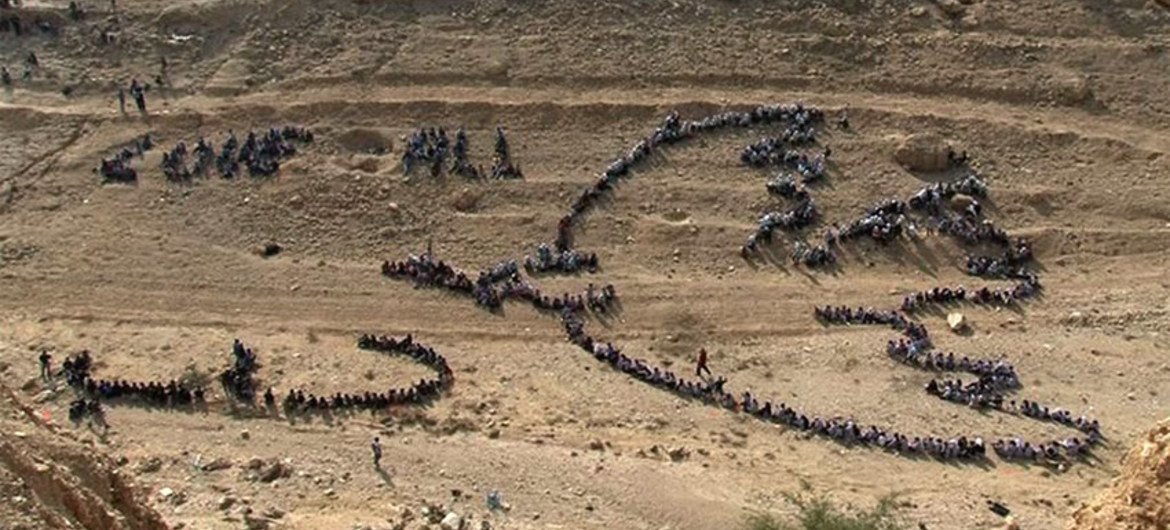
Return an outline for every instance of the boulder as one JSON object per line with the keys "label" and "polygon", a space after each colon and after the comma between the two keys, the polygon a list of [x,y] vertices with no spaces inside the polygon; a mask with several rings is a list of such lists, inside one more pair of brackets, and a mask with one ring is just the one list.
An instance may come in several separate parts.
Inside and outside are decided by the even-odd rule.
{"label": "boulder", "polygon": [[272,482],[278,479],[288,477],[291,473],[291,469],[280,462],[273,462],[272,464],[260,471],[257,477],[260,481],[265,483]]}
{"label": "boulder", "polygon": [[965,317],[962,313],[955,312],[948,314],[947,321],[949,328],[953,331],[957,332],[963,330],[967,325]]}
{"label": "boulder", "polygon": [[938,135],[929,133],[917,133],[904,138],[896,149],[894,155],[894,160],[907,169],[914,171],[935,172],[944,170],[948,167],[950,156],[953,152],[950,146]]}
{"label": "boulder", "polygon": [[440,526],[441,530],[462,530],[463,522],[462,518],[454,512],[448,512],[440,522]]}

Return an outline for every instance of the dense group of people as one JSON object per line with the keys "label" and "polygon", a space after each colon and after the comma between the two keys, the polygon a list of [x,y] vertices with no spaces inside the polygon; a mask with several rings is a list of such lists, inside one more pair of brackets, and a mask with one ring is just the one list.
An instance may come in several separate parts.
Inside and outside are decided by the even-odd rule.
{"label": "dense group of people", "polygon": [[[457,130],[453,145],[444,127],[433,127],[421,128],[408,136],[401,160],[404,174],[409,176],[417,165],[428,165],[431,177],[437,178],[446,170],[451,174],[474,180],[490,177],[496,179],[514,179],[523,178],[522,172],[512,159],[509,144],[503,126],[497,126],[495,130],[496,136],[490,172],[485,172],[482,166],[473,165],[469,158],[469,140],[465,130],[461,128]],[[448,169],[446,162],[449,155],[452,161]]]}
{"label": "dense group of people", "polygon": [[[445,358],[432,348],[414,341],[410,333],[401,339],[365,334],[358,339],[358,348],[390,355],[404,355],[435,370],[438,376],[428,379],[424,378],[404,388],[391,388],[384,392],[337,392],[332,395],[319,396],[299,390],[290,390],[283,400],[282,406],[287,414],[330,413],[351,410],[363,410],[376,411],[399,405],[420,405],[435,399],[454,383],[454,375]],[[275,405],[275,396],[269,387],[264,396],[266,406],[272,409]]]}
{"label": "dense group of people", "polygon": [[273,127],[259,134],[250,130],[242,143],[231,129],[218,154],[210,142],[200,136],[192,152],[194,160],[189,162],[187,144],[180,140],[174,148],[165,154],[161,163],[161,168],[168,181],[187,181],[194,177],[206,177],[214,166],[222,178],[229,179],[239,175],[241,164],[252,177],[271,176],[278,172],[281,160],[297,154],[296,143],[308,144],[314,140],[314,134],[309,130],[301,126],[287,125],[279,128]]}
{"label": "dense group of people", "polygon": [[1009,288],[999,288],[983,287],[979,289],[969,291],[960,285],[954,288],[946,287],[935,287],[928,290],[920,291],[905,296],[901,305],[903,311],[910,313],[932,305],[945,305],[967,303],[1004,307],[1013,305],[1019,302],[1033,297],[1038,294],[1042,287],[1037,276],[1031,275]]}
{"label": "dense group of people", "polygon": [[[87,349],[75,355],[68,357],[62,364],[61,372],[67,382],[80,396],[70,404],[69,418],[76,423],[85,419],[104,427],[105,423],[102,404],[111,402],[130,403],[159,408],[175,408],[199,406],[205,403],[205,393],[202,387],[192,387],[173,379],[168,382],[152,381],[148,382],[130,381],[123,379],[102,379],[92,377],[91,372],[94,365],[92,355]],[[47,363],[42,359],[42,367]]]}
{"label": "dense group of people", "polygon": [[594,253],[586,254],[572,249],[556,250],[553,246],[546,243],[542,243],[537,246],[535,257],[527,254],[524,258],[524,269],[531,274],[550,272],[574,273],[584,270],[594,272],[598,269],[598,256]]}
{"label": "dense group of people", "polygon": [[102,158],[96,170],[101,177],[103,183],[133,183],[137,181],[137,172],[130,164],[131,160],[136,156],[140,158],[153,148],[154,144],[149,133],[139,137],[135,138],[132,145],[124,147],[109,159]]}
{"label": "dense group of people", "polygon": [[629,177],[634,169],[646,161],[652,152],[662,147],[690,139],[700,134],[730,127],[744,127],[778,122],[806,131],[811,129],[811,124],[824,120],[824,113],[819,109],[798,103],[791,105],[762,105],[747,111],[728,111],[693,121],[681,119],[677,112],[672,112],[647,136],[637,142],[624,154],[610,163],[597,180],[580,194],[570,206],[569,211],[559,219],[554,247],[560,252],[573,250],[573,229],[606,197],[610,195],[621,179]]}
{"label": "dense group of people", "polygon": [[[956,182],[933,184],[916,192],[909,200],[887,199],[869,207],[861,217],[826,230],[823,245],[796,241],[793,259],[813,267],[835,262],[834,247],[863,236],[885,244],[905,234],[916,237],[919,224],[970,244],[993,244],[1003,249],[1001,256],[969,256],[966,268],[971,275],[1019,279],[1012,287],[974,289],[939,287],[904,296],[900,310],[828,306],[815,308],[815,317],[827,324],[883,325],[901,334],[886,344],[885,353],[893,360],[928,372],[960,372],[967,377],[934,377],[924,387],[926,394],[949,402],[1062,424],[1080,431],[1080,435],[1036,444],[1015,438],[985,442],[980,436],[913,436],[860,423],[850,418],[818,416],[757,398],[750,392],[730,392],[726,378],[712,375],[705,350],[700,352],[695,380],[622,352],[621,347],[589,336],[580,303],[567,295],[560,305],[543,306],[558,309],[567,339],[599,360],[636,379],[678,395],[849,444],[868,445],[911,456],[921,455],[950,460],[979,460],[987,457],[989,445],[994,453],[1007,460],[1060,460],[1084,455],[1103,439],[1098,421],[1026,400],[1019,404],[1010,396],[1022,386],[1016,368],[1004,359],[974,359],[936,350],[926,327],[908,315],[931,304],[970,303],[991,306],[1010,305],[1037,295],[1042,288],[1037,275],[1026,268],[1033,255],[1030,241],[1012,238],[985,218],[979,200],[987,196],[986,184],[973,171]],[[567,272],[556,263],[568,252],[574,252],[572,232],[577,222],[655,149],[690,137],[698,132],[729,125],[744,125],[784,119],[807,125],[823,119],[821,112],[797,106],[761,107],[749,113],[729,113],[698,121],[684,121],[672,112],[654,132],[609,166],[603,175],[573,202],[568,214],[559,219],[556,244],[538,246],[537,256],[525,258],[525,270]],[[763,214],[756,232],[742,248],[746,256],[770,239],[775,229],[798,231],[816,222],[818,211],[796,176],[783,172],[767,182],[768,193],[796,201],[790,210]],[[383,273],[411,277],[421,284],[457,286],[471,294],[476,286],[499,282],[506,286],[522,285],[521,293],[536,292],[529,284],[521,283],[511,266],[492,268],[473,283],[455,268],[428,258],[413,257],[405,262],[383,264]],[[815,131],[790,124],[784,135],[749,146],[742,154],[746,163],[804,164],[799,157],[781,155],[788,147],[815,143]],[[968,156],[951,156],[951,165],[964,165]]]}
{"label": "dense group of people", "polygon": [[255,378],[255,373],[261,368],[256,352],[251,348],[246,347],[239,339],[234,339],[232,349],[232,365],[220,373],[219,381],[226,396],[246,405],[254,404],[259,383]]}
{"label": "dense group of people", "polygon": [[549,296],[520,277],[519,269],[514,261],[506,261],[481,272],[473,282],[467,273],[448,264],[428,252],[420,255],[410,255],[405,261],[384,261],[381,267],[382,274],[388,278],[409,279],[419,286],[443,288],[472,297],[477,304],[491,310],[499,309],[505,300],[510,299],[528,303],[538,309],[556,311],[566,308],[575,311],[590,309],[603,314],[613,307],[616,301],[616,291],[611,284],[598,289],[591,283],[585,292],[574,295],[565,292],[560,296]]}

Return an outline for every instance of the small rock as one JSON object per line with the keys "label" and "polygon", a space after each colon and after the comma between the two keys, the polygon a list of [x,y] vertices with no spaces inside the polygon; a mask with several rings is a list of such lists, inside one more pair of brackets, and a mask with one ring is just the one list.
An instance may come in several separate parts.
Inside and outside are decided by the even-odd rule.
{"label": "small rock", "polygon": [[590,442],[589,447],[591,450],[600,451],[604,451],[605,447],[603,442],[599,440],[594,440]]}
{"label": "small rock", "polygon": [[273,242],[266,243],[261,249],[259,253],[261,256],[266,258],[275,256],[283,251],[283,247],[277,243]]}
{"label": "small rock", "polygon": [[954,312],[947,315],[947,322],[950,329],[955,332],[959,332],[966,328],[967,324],[965,317],[962,313]]}
{"label": "small rock", "polygon": [[279,462],[275,462],[268,467],[262,470],[256,477],[262,482],[269,483],[281,478],[289,476],[292,471],[290,468]]}
{"label": "small rock", "polygon": [[278,508],[272,507],[274,508],[270,508],[263,513],[264,516],[271,519],[279,519],[283,517],[286,512]]}
{"label": "small rock", "polygon": [[462,530],[463,520],[459,515],[454,512],[448,512],[444,518],[440,522],[440,528],[443,530]]}
{"label": "small rock", "polygon": [[217,508],[220,510],[227,510],[231,508],[237,501],[234,497],[230,496],[221,496],[217,502]]}
{"label": "small rock", "polygon": [[[250,432],[246,429],[241,431],[240,435],[241,439],[245,440],[249,440],[250,438]],[[296,290],[295,288],[292,290]],[[298,286],[293,286],[296,287]]]}
{"label": "small rock", "polygon": [[677,462],[686,459],[689,455],[689,451],[682,447],[677,447],[669,450],[668,454],[672,461]]}
{"label": "small rock", "polygon": [[250,470],[258,470],[262,468],[264,464],[263,460],[257,457],[252,457],[254,458],[250,459],[246,465],[246,468]]}
{"label": "small rock", "polygon": [[222,458],[216,458],[211,461],[200,466],[200,469],[205,472],[211,472],[230,468],[232,464],[229,460]]}
{"label": "small rock", "polygon": [[921,6],[916,6],[911,8],[910,12],[911,16],[916,17],[921,17],[925,15],[927,11],[926,11],[925,7]]}
{"label": "small rock", "polygon": [[142,462],[137,467],[137,472],[140,474],[144,474],[156,472],[160,470],[162,466],[162,461],[156,457],[152,457]]}

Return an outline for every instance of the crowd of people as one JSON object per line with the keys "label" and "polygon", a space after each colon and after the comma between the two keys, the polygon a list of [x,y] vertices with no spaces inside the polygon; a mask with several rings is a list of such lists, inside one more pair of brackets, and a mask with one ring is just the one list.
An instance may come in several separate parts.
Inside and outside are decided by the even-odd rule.
{"label": "crowd of people", "polygon": [[259,385],[254,376],[260,367],[257,355],[252,349],[245,346],[239,339],[234,339],[232,349],[232,365],[220,373],[219,381],[226,396],[246,405],[251,405],[255,403],[257,389]]}
{"label": "crowd of people", "polygon": [[660,125],[616,160],[612,161],[598,179],[578,196],[570,206],[569,211],[559,220],[554,246],[558,252],[573,250],[573,230],[602,200],[610,194],[622,178],[627,178],[635,168],[645,162],[653,151],[665,146],[678,143],[704,133],[733,126],[744,127],[779,122],[805,130],[811,129],[811,125],[824,120],[824,113],[819,109],[798,103],[791,105],[762,105],[747,111],[730,111],[691,121],[683,121],[677,112],[670,112]]}
{"label": "crowd of people", "polygon": [[217,155],[211,143],[200,136],[193,151],[194,160],[189,164],[187,144],[181,140],[162,158],[161,169],[169,181],[187,181],[194,177],[207,176],[213,166],[225,180],[239,175],[241,164],[254,177],[275,175],[278,171],[282,160],[297,153],[296,143],[308,144],[314,140],[313,132],[303,127],[287,125],[281,128],[273,127],[260,134],[250,130],[241,144],[234,131],[230,131]]}
{"label": "crowd of people", "polygon": [[197,406],[205,404],[205,393],[202,387],[192,387],[173,379],[168,382],[148,382],[128,381],[124,379],[109,380],[92,377],[93,359],[92,355],[87,349],[66,359],[62,364],[62,374],[69,385],[76,390],[80,397],[71,403],[69,411],[70,420],[77,422],[86,417],[104,427],[104,416],[101,403],[117,402],[134,403],[157,408],[177,408]]}
{"label": "crowd of people", "polygon": [[[383,410],[394,405],[421,405],[438,398],[442,392],[450,388],[454,381],[454,375],[445,358],[432,348],[414,341],[410,333],[401,339],[364,334],[358,340],[358,348],[390,355],[403,355],[434,369],[438,374],[435,378],[423,379],[405,388],[391,388],[384,392],[356,392],[352,393],[338,392],[330,396],[319,396],[299,390],[290,390],[283,400],[282,405],[287,414],[329,413],[352,410]],[[271,409],[275,404],[275,397],[270,387],[265,394],[265,404]]]}
{"label": "crowd of people", "polygon": [[134,139],[132,145],[124,147],[109,159],[102,158],[96,170],[101,177],[103,183],[133,183],[137,181],[137,172],[130,164],[131,160],[136,156],[140,158],[153,148],[154,144],[149,133]]}
{"label": "crowd of people", "polygon": [[572,249],[560,250],[555,250],[553,246],[546,243],[541,243],[537,247],[535,256],[525,255],[524,260],[524,268],[530,274],[551,272],[574,273],[584,270],[595,273],[598,267],[598,256],[594,253],[585,254]]}
{"label": "crowd of people", "polygon": [[[464,129],[460,128],[456,133],[453,145],[443,127],[420,128],[406,138],[406,145],[401,159],[404,174],[409,176],[417,165],[428,165],[431,177],[438,178],[446,169],[451,174],[474,180],[489,177],[496,179],[516,179],[523,178],[522,172],[512,159],[509,144],[503,126],[497,126],[495,130],[496,136],[490,172],[485,172],[482,166],[476,166],[471,163],[469,157],[469,139]],[[446,163],[449,154],[453,161],[448,170]]]}
{"label": "crowd of people", "polygon": [[384,261],[381,267],[382,274],[388,278],[409,279],[419,286],[443,288],[472,297],[477,304],[491,310],[499,309],[505,300],[511,299],[527,303],[538,309],[556,311],[566,308],[575,311],[591,309],[599,313],[607,312],[616,302],[616,291],[611,284],[598,289],[591,283],[585,292],[574,295],[565,292],[560,296],[549,296],[520,277],[518,268],[514,261],[507,261],[480,272],[474,282],[466,272],[451,266],[429,252],[419,255],[410,255],[405,261]]}
{"label": "crowd of people", "polygon": [[[931,304],[971,303],[991,306],[1008,305],[1036,296],[1042,288],[1037,275],[1026,268],[1033,255],[1030,241],[1012,238],[984,217],[979,200],[988,196],[985,182],[972,172],[956,182],[929,185],[906,200],[888,199],[871,206],[860,218],[825,231],[824,244],[812,245],[798,239],[792,258],[813,267],[834,262],[833,247],[864,236],[884,244],[907,233],[916,238],[918,223],[970,244],[996,244],[1004,249],[1002,257],[970,256],[967,266],[971,275],[1007,277],[1019,280],[1013,287],[975,289],[939,287],[905,296],[900,311],[827,306],[815,308],[816,317],[827,324],[884,325],[896,330],[901,336],[886,343],[886,354],[895,361],[931,372],[963,372],[970,379],[937,377],[925,385],[926,394],[945,401],[1058,423],[1079,430],[1081,435],[1036,444],[1015,438],[986,443],[980,436],[912,436],[839,417],[823,417],[802,412],[784,404],[762,401],[750,392],[735,393],[727,389],[727,378],[711,376],[705,351],[700,353],[696,379],[692,380],[623,352],[617,345],[595,339],[587,333],[580,303],[569,297],[557,309],[568,340],[620,372],[683,397],[779,423],[844,443],[870,445],[902,454],[930,456],[941,459],[976,460],[988,457],[987,445],[1003,459],[1056,460],[1082,456],[1103,439],[1098,421],[1025,400],[1019,405],[1009,396],[1022,386],[1015,367],[1003,359],[974,359],[936,350],[926,327],[908,315]],[[558,223],[557,243],[538,247],[537,257],[525,257],[525,269],[531,272],[559,270],[558,259],[573,250],[573,226],[656,148],[688,138],[697,132],[727,125],[745,125],[774,119],[821,120],[824,116],[799,106],[762,107],[751,113],[733,113],[688,123],[672,112],[654,132],[609,166],[597,182],[579,196]],[[808,193],[793,176],[782,172],[766,184],[770,194],[797,201],[789,211],[766,213],[742,250],[747,256],[778,229],[797,231],[814,223],[818,213]],[[437,266],[427,257],[414,257],[404,262],[383,265],[383,273],[410,277],[423,284],[441,285],[462,284],[467,292],[475,291],[469,280],[450,265]],[[791,124],[783,136],[751,145],[743,154],[747,163],[769,163],[789,146],[815,142],[815,133],[799,136]],[[511,267],[481,273],[481,284],[497,280],[509,287],[520,281]],[[952,165],[964,165],[968,159],[966,154],[952,158]],[[777,158],[778,163],[798,163],[799,157]],[[522,292],[535,291],[526,283]]]}
{"label": "crowd of people", "polygon": [[1038,294],[1042,287],[1037,277],[1033,274],[1009,288],[991,288],[986,286],[976,290],[969,291],[960,285],[954,288],[946,287],[935,287],[928,290],[916,292],[905,296],[900,308],[907,313],[911,313],[932,305],[944,305],[966,303],[1004,307],[1016,304],[1020,301],[1031,298]]}

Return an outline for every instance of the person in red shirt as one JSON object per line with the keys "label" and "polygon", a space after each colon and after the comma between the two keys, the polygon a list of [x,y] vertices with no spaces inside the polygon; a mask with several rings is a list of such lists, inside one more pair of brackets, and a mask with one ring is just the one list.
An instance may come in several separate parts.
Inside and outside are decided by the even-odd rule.
{"label": "person in red shirt", "polygon": [[705,348],[701,348],[699,352],[696,371],[696,376],[701,376],[705,370],[707,376],[711,376],[711,371],[708,366],[708,354]]}

